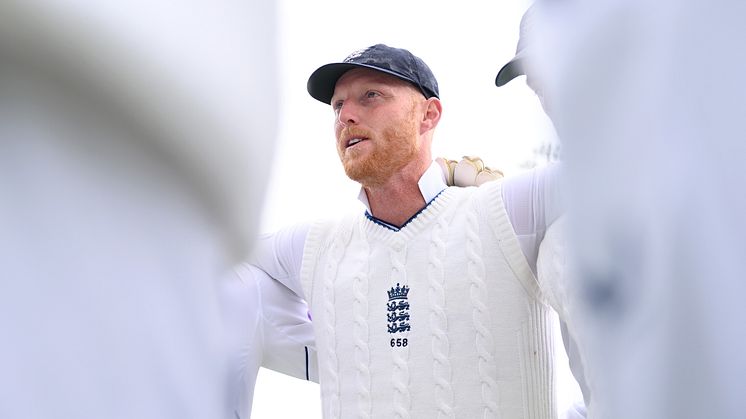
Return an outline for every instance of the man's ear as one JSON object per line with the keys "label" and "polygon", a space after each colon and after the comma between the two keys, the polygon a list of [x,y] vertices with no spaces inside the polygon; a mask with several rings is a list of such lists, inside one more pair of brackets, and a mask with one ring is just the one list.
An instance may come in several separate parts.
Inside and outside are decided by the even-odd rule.
{"label": "man's ear", "polygon": [[426,106],[421,123],[420,130],[420,134],[423,134],[428,131],[434,129],[438,125],[442,112],[442,106],[440,100],[437,98],[433,97],[428,99],[427,99],[424,106]]}

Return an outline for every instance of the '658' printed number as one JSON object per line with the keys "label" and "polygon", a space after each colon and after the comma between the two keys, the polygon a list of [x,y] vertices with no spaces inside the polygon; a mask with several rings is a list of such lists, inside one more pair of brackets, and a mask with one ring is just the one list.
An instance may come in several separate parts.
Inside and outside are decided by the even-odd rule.
{"label": "'658' printed number", "polygon": [[408,346],[408,339],[406,338],[392,338],[390,341],[390,346],[393,347],[404,347]]}

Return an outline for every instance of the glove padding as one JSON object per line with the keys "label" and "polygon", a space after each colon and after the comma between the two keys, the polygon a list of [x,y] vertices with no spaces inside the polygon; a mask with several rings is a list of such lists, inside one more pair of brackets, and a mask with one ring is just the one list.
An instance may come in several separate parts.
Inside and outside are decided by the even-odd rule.
{"label": "glove padding", "polygon": [[447,186],[457,186],[461,187],[478,186],[486,182],[502,178],[503,172],[485,166],[481,158],[474,156],[465,156],[459,161],[451,160],[438,157],[436,160],[440,165],[445,177]]}

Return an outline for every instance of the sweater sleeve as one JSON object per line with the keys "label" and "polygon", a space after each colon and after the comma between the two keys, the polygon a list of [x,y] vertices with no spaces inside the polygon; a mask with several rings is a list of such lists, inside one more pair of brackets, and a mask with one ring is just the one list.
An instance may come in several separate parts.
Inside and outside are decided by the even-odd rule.
{"label": "sweater sleeve", "polygon": [[313,329],[311,324],[307,305],[299,296],[278,282],[263,274],[258,274],[257,280],[260,291],[263,341],[263,348],[262,366],[297,378],[318,382],[318,371]]}
{"label": "sweater sleeve", "polygon": [[251,408],[258,371],[261,366],[298,378],[318,382],[318,372],[312,326],[309,319],[306,304],[294,293],[259,269],[247,263],[242,263],[222,278],[219,284],[220,305],[223,322],[228,367],[228,402],[237,417],[246,418],[250,416]]}

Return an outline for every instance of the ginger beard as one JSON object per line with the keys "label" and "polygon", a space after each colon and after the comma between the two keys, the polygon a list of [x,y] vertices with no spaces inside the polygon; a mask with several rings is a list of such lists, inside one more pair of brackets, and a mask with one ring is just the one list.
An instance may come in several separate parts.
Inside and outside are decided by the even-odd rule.
{"label": "ginger beard", "polygon": [[384,185],[392,175],[415,159],[419,149],[418,138],[419,134],[417,120],[415,116],[415,103],[405,117],[397,123],[389,126],[382,131],[379,137],[366,130],[355,127],[347,127],[341,133],[341,138],[346,134],[357,136],[366,137],[373,147],[371,151],[359,150],[354,147],[347,148],[338,142],[337,147],[341,162],[348,177],[366,187],[372,187]]}

